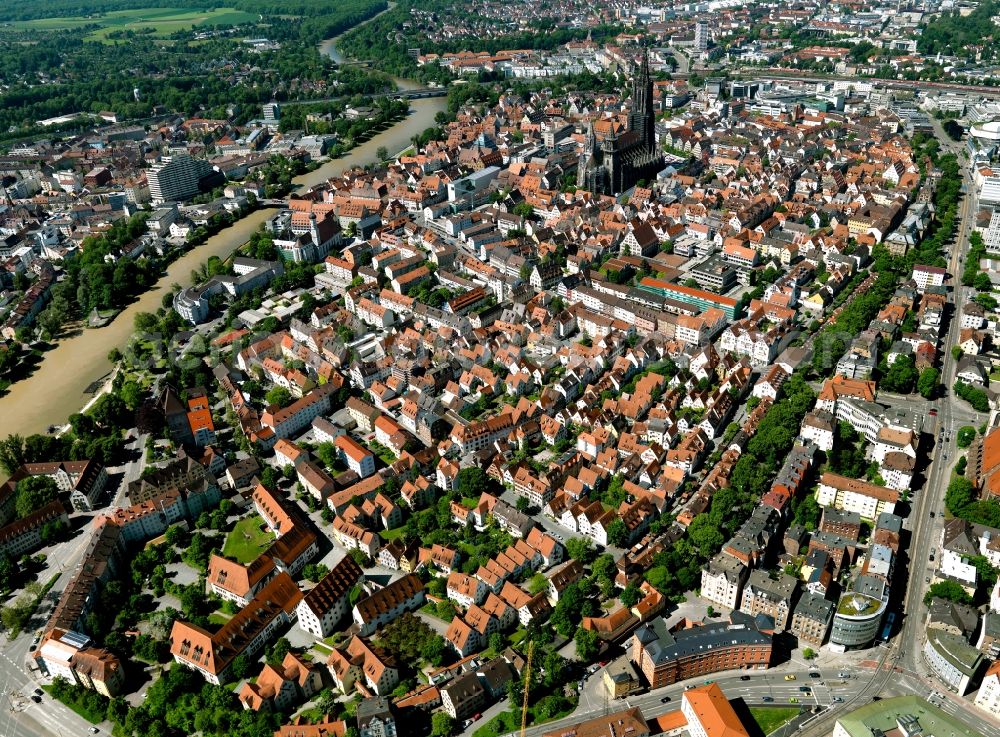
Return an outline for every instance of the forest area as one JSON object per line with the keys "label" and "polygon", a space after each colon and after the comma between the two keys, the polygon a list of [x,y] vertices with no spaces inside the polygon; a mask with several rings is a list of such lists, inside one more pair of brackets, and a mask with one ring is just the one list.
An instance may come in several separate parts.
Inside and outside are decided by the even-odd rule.
{"label": "forest area", "polygon": [[[228,118],[227,109],[237,108],[237,123],[259,113],[259,105],[270,100],[299,100],[330,96],[329,82],[337,77],[339,94],[362,94],[386,83],[379,75],[346,71],[342,81],[334,63],[320,54],[316,46],[323,39],[340,33],[385,9],[385,0],[347,0],[333,4],[324,0],[293,0],[287,3],[248,0],[54,0],[44,4],[16,0],[0,5],[0,51],[0,142],[62,131],[78,132],[88,123],[72,122],[61,126],[41,127],[36,121],[63,115],[114,110],[122,120],[145,120],[159,106],[173,112]],[[190,29],[157,36],[147,29],[124,26],[99,40],[93,37],[106,13],[149,7],[160,8],[227,8],[259,15],[262,19],[230,35],[217,26],[198,25],[198,31],[220,31],[210,38],[194,39]],[[282,44],[280,49],[258,51],[239,40],[247,36],[262,36]],[[67,18],[65,25],[53,21],[51,29],[18,26],[16,22],[43,18]]]}

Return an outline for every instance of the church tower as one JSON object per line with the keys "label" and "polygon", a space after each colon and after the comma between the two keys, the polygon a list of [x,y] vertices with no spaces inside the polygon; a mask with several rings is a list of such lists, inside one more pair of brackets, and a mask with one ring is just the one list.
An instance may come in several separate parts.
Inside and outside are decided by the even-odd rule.
{"label": "church tower", "polygon": [[644,148],[648,151],[655,150],[655,125],[653,105],[653,83],[650,75],[649,66],[648,51],[644,50],[639,72],[633,79],[632,102],[632,109],[629,116],[629,129],[639,132],[639,138]]}
{"label": "church tower", "polygon": [[594,155],[596,147],[596,137],[592,119],[588,123],[583,152],[579,157],[577,177],[577,187],[591,189],[588,179],[589,174],[596,164]]}

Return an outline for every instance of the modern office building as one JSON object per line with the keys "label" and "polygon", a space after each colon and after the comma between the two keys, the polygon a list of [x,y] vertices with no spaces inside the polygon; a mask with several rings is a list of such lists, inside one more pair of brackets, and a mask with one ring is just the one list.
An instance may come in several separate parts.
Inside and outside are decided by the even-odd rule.
{"label": "modern office building", "polygon": [[961,695],[969,691],[970,685],[980,672],[983,661],[983,655],[968,643],[964,637],[943,630],[928,628],[923,649],[924,658],[941,681],[951,689]]}
{"label": "modern office building", "polygon": [[839,601],[833,621],[830,637],[830,649],[835,652],[866,647],[871,644],[878,635],[887,608],[889,588],[885,581],[867,576],[859,576],[855,581],[853,591],[844,594]]}
{"label": "modern office building", "polygon": [[173,201],[179,201],[191,198],[199,193],[199,180],[213,172],[211,165],[207,161],[195,159],[186,154],[179,154],[165,158],[147,172],[147,178],[151,200],[156,204]]}
{"label": "modern office building", "polygon": [[642,290],[691,305],[703,311],[712,308],[720,309],[731,321],[742,315],[737,315],[737,300],[703,290],[680,285],[650,277],[645,277],[639,283],[638,288]]}

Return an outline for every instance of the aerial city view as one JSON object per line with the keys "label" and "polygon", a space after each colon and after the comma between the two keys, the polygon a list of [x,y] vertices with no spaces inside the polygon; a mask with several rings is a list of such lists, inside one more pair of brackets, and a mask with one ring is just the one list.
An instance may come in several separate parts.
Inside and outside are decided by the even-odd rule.
{"label": "aerial city view", "polygon": [[4,0],[0,19],[0,737],[1000,737],[1000,0],[593,2],[550,0]]}

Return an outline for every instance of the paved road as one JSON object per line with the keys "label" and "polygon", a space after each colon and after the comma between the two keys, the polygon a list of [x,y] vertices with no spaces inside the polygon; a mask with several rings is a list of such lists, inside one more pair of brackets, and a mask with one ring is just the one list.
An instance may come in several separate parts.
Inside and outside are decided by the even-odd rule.
{"label": "paved road", "polygon": [[[836,717],[880,694],[911,693],[927,698],[934,682],[924,676],[929,670],[922,657],[926,613],[921,602],[934,566],[929,560],[930,549],[937,546],[943,517],[943,498],[955,456],[949,449],[950,443],[935,442],[924,490],[915,495],[910,514],[903,525],[911,535],[906,553],[908,572],[900,629],[889,648],[880,648],[880,659],[887,667],[877,671],[867,687],[851,702],[839,705],[808,724],[799,732],[805,737],[820,737],[830,734]],[[951,442],[955,441],[956,423],[967,424],[970,408],[950,392],[957,366],[948,349],[955,343],[960,320],[955,309],[943,340],[942,382],[947,395],[933,403],[939,415],[924,429],[936,438],[940,429],[951,430]],[[962,174],[968,194],[961,203],[959,230],[947,257],[952,280],[954,304],[959,309],[966,299],[966,290],[959,282],[961,271],[958,259],[966,251],[968,229],[975,212],[969,174],[964,168]],[[983,714],[968,701],[957,697],[934,699],[947,711],[981,730],[984,737],[1000,737],[1000,729],[986,721]],[[943,148],[955,152],[960,146],[946,137],[938,121],[932,121]],[[936,690],[946,692],[940,685]]]}
{"label": "paved road", "polygon": [[[712,679],[718,684],[729,699],[741,698],[749,705],[761,705],[767,703],[778,705],[789,705],[793,703],[806,707],[825,706],[832,704],[835,696],[846,700],[863,689],[866,682],[857,678],[846,680],[838,678],[836,672],[818,671],[823,677],[819,679],[811,679],[807,670],[791,671],[770,671],[758,674],[747,674],[734,672]],[[696,679],[623,699],[609,700],[606,707],[610,712],[638,706],[647,719],[680,708],[681,696],[687,685],[700,685],[707,681]],[[569,717],[528,729],[527,735],[534,737],[605,713],[604,703],[585,711],[579,710]],[[813,693],[805,694],[798,689],[808,685]],[[786,674],[795,675],[796,681],[784,681]],[[749,675],[749,681],[741,681],[741,675]],[[670,698],[669,703],[662,703],[663,698]],[[599,671],[591,680],[599,678]],[[774,699],[765,703],[765,698]],[[794,703],[788,699],[798,699]]]}

